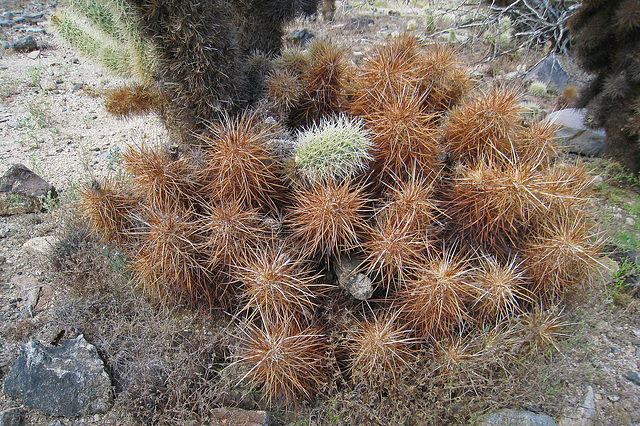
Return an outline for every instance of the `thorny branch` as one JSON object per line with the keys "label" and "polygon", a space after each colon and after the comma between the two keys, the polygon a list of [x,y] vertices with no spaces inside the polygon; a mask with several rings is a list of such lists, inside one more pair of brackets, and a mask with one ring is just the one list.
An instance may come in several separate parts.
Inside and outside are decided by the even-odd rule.
{"label": "thorny branch", "polygon": [[516,31],[513,36],[522,41],[519,47],[529,47],[534,44],[543,44],[550,41],[555,51],[562,53],[567,51],[570,40],[566,31],[566,23],[579,7],[579,2],[575,0],[517,0],[507,6],[501,7],[492,2],[490,9],[496,13],[498,20],[505,16],[509,17],[513,23]]}

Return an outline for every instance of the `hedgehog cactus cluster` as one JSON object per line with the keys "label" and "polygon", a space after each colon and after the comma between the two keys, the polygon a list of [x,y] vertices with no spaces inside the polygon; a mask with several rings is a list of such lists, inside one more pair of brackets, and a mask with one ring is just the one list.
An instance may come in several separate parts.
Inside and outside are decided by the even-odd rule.
{"label": "hedgehog cactus cluster", "polygon": [[[589,197],[589,177],[578,167],[553,163],[553,129],[544,124],[524,125],[518,92],[507,88],[474,89],[469,74],[446,47],[426,46],[406,34],[372,50],[359,66],[348,63],[345,53],[327,41],[319,41],[306,52],[284,51],[274,62],[264,87],[269,106],[258,112],[245,111],[208,122],[196,144],[174,148],[154,148],[144,144],[132,147],[122,156],[123,178],[90,184],[83,190],[82,213],[99,237],[115,243],[130,256],[133,276],[145,293],[163,302],[220,305],[244,320],[237,363],[246,367],[241,379],[260,388],[268,399],[290,402],[322,391],[330,375],[343,374],[344,383],[384,390],[416,362],[417,351],[429,346],[451,358],[462,357],[460,340],[482,328],[500,329],[509,322],[525,323],[528,314],[547,309],[578,289],[598,265],[599,245],[584,207]],[[374,297],[364,306],[335,285],[333,265],[344,256],[359,260],[358,272],[368,275],[375,285]],[[278,148],[288,125],[297,137],[294,148],[283,156]],[[193,81],[200,92],[221,81]],[[264,117],[265,110],[282,123]]]}

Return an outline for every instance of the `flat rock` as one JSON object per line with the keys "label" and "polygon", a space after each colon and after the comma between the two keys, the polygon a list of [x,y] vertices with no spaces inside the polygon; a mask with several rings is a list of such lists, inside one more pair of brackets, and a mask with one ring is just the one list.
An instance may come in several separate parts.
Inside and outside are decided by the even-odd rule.
{"label": "flat rock", "polygon": [[515,425],[522,426],[556,426],[556,422],[549,416],[545,414],[540,414],[527,411],[521,411],[509,409],[504,409],[489,413],[480,417],[474,422],[474,426],[511,426]]}
{"label": "flat rock", "polygon": [[45,78],[41,81],[40,86],[43,90],[49,91],[57,89],[57,84],[55,80],[49,77]]}
{"label": "flat rock", "polygon": [[24,410],[21,408],[13,408],[0,412],[0,426],[22,426],[24,423]]}
{"label": "flat rock", "polygon": [[218,408],[213,410],[212,411],[212,420],[216,420],[216,424],[230,426],[270,426],[270,416],[268,412],[262,411],[253,411],[231,408]]}
{"label": "flat rock", "polygon": [[44,236],[42,237],[35,237],[28,240],[23,244],[22,249],[28,254],[34,256],[48,257],[52,254],[55,246],[56,246],[58,239],[53,236]]}
{"label": "flat rock", "polygon": [[594,420],[596,415],[595,400],[595,394],[592,387],[588,386],[584,401],[579,407],[569,410],[558,424],[558,426],[590,426],[594,425]]}
{"label": "flat rock", "polygon": [[548,115],[546,120],[558,126],[557,136],[560,144],[566,152],[573,153],[585,156],[598,157],[603,155],[605,148],[605,132],[601,130],[588,129],[584,122],[586,110],[582,109],[569,108],[553,112]]}
{"label": "flat rock", "polygon": [[35,287],[40,287],[40,285],[36,279],[28,275],[22,274],[13,276],[10,280],[10,284],[14,285],[20,292],[26,292]]}
{"label": "flat rock", "polygon": [[20,349],[20,355],[13,363],[4,383],[4,391],[7,396],[22,400],[23,404],[53,416],[66,417],[74,417],[106,412],[111,406],[113,399],[110,379],[105,370],[103,361],[99,358],[96,348],[85,340],[82,335],[75,339],[62,341],[59,346],[47,347],[37,340],[31,340]]}
{"label": "flat rock", "polygon": [[5,174],[0,179],[0,215],[5,215],[29,213],[43,210],[42,198],[48,197],[57,198],[57,193],[54,187],[22,164],[13,164]]}
{"label": "flat rock", "polygon": [[569,75],[555,55],[551,54],[539,63],[524,76],[524,81],[539,81],[556,88],[559,93],[569,84],[570,80]]}
{"label": "flat rock", "polygon": [[27,55],[28,58],[34,60],[39,58],[41,53],[41,51],[39,50],[36,50],[29,52]]}

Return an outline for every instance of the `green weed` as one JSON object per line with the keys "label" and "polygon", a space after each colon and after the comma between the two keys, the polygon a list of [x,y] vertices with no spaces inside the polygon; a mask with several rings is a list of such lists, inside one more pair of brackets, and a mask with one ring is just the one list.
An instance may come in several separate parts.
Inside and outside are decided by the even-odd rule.
{"label": "green weed", "polygon": [[42,79],[42,69],[39,67],[30,67],[28,71],[29,81],[28,79],[27,85],[30,87],[39,87]]}
{"label": "green weed", "polygon": [[607,285],[608,295],[614,304],[624,306],[628,304],[631,297],[631,295],[626,291],[630,281],[631,280],[640,273],[640,266],[630,259],[624,259],[619,268],[614,275],[610,283]]}

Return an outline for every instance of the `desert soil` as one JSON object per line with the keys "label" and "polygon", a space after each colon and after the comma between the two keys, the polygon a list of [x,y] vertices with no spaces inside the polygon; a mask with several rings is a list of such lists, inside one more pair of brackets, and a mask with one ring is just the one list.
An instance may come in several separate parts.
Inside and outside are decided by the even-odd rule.
{"label": "desert soil", "polygon": [[[150,116],[123,121],[108,115],[98,94],[103,89],[120,86],[124,81],[66,47],[55,38],[46,22],[23,28],[2,28],[1,38],[9,42],[32,33],[39,43],[40,54],[15,53],[10,47],[0,54],[0,174],[6,172],[13,163],[23,163],[56,187],[60,193],[61,205],[51,212],[0,217],[0,380],[7,372],[20,346],[33,337],[49,343],[60,330],[52,312],[66,295],[45,259],[28,253],[22,247],[31,238],[60,235],[62,219],[73,213],[73,202],[77,188],[94,177],[108,174],[118,152],[141,141],[162,141],[165,135],[159,120]],[[561,355],[539,368],[545,373],[527,385],[539,389],[538,404],[516,408],[547,412],[558,419],[564,410],[575,409],[582,404],[590,386],[594,390],[596,413],[593,424],[612,425],[640,424],[640,386],[624,377],[631,372],[640,372],[640,321],[637,298],[620,305],[613,302],[605,287],[611,273],[604,270],[603,277],[596,280],[566,308],[567,336],[558,345]],[[306,27],[319,34],[343,41],[356,62],[378,41],[403,31],[411,20],[421,20],[422,9],[390,1],[391,8],[349,7],[340,1],[334,22],[305,21],[296,23],[291,29]],[[459,48],[462,58],[479,72],[487,71],[486,48],[464,45]],[[0,10],[43,10],[48,15],[54,10],[55,4],[2,1]],[[511,62],[500,59],[493,63],[507,73],[519,70],[518,66],[535,63],[544,54],[540,51]],[[43,292],[32,316],[25,312],[26,294],[32,286],[43,286]],[[65,420],[65,424],[108,424],[108,415],[76,420]],[[26,424],[49,424],[53,419],[29,410]],[[15,407],[18,403],[0,395],[0,409]],[[613,260],[606,260],[607,265],[614,270],[618,267]],[[372,22],[353,20],[362,17],[373,18]],[[565,56],[569,69],[576,69]],[[582,82],[585,77],[577,74],[573,76]],[[544,106],[552,101],[537,100]]]}

